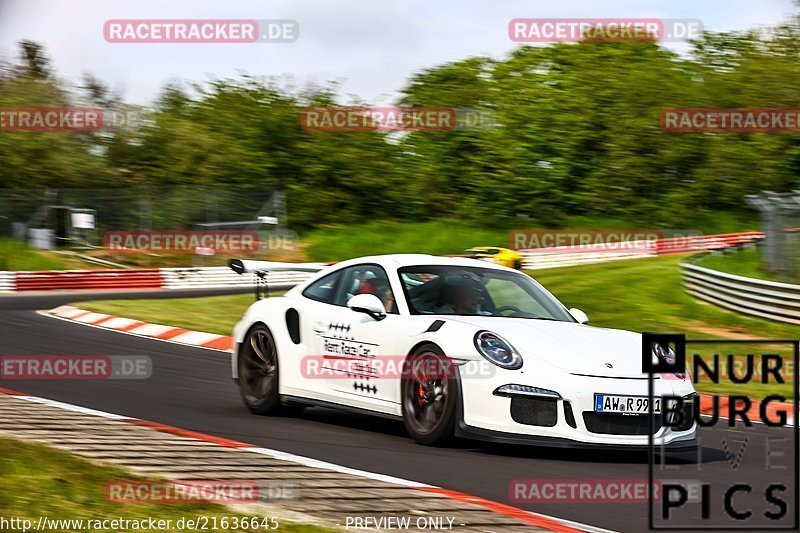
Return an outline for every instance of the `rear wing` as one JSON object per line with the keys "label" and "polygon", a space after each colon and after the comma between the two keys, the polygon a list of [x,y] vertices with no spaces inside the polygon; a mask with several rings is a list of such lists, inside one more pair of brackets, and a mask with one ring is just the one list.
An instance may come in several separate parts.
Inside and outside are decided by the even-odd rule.
{"label": "rear wing", "polygon": [[293,263],[243,260],[237,259],[231,259],[228,266],[235,272],[240,275],[248,273],[252,273],[256,275],[255,292],[255,296],[257,300],[262,298],[262,290],[265,296],[269,297],[268,273],[273,272],[317,272],[328,267],[330,265],[319,263]]}
{"label": "rear wing", "polygon": [[317,272],[328,267],[330,265],[319,263],[293,263],[281,262],[255,261],[235,259],[229,260],[229,267],[238,274],[254,273],[260,277],[262,277],[269,272],[281,271],[310,272]]}

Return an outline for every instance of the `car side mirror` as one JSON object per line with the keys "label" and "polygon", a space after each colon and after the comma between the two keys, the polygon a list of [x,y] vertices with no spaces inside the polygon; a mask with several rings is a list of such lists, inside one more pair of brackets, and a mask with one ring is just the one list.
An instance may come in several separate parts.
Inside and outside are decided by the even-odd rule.
{"label": "car side mirror", "polygon": [[582,324],[585,324],[589,322],[589,319],[585,312],[577,308],[569,308],[569,312],[575,320]]}
{"label": "car side mirror", "polygon": [[379,298],[372,294],[359,294],[354,296],[347,302],[347,306],[352,310],[356,312],[366,313],[375,320],[379,321],[384,319],[387,313],[383,304]]}

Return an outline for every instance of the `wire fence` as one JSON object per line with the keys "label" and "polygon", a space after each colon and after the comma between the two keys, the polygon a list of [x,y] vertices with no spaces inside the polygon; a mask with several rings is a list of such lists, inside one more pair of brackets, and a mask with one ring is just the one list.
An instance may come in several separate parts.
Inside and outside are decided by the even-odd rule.
{"label": "wire fence", "polygon": [[301,252],[296,233],[289,229],[284,195],[279,191],[217,186],[175,186],[165,187],[24,190],[0,188],[0,242],[14,240],[26,243],[28,247],[43,250],[55,250],[80,262],[104,268],[183,266],[223,266],[231,254],[240,253],[233,250],[204,248],[204,244],[169,249],[152,247],[112,248],[106,238],[118,234],[135,235],[137,231],[165,236],[170,233],[247,235],[257,246],[246,248],[252,258],[275,260],[299,260]]}
{"label": "wire fence", "polygon": [[768,272],[786,280],[795,281],[800,279],[800,191],[788,193],[776,193],[767,191],[759,195],[747,196],[747,203],[760,213],[764,235],[764,241],[761,255],[763,268]]}
{"label": "wire fence", "polygon": [[[82,241],[89,245],[101,245],[103,233],[110,230],[153,231],[227,228],[247,230],[256,230],[262,227],[259,217],[270,217],[274,226],[285,229],[288,223],[283,195],[277,191],[215,186],[175,186],[108,189],[60,189],[32,190],[0,189],[0,236],[28,239],[31,230],[51,230],[58,244],[66,246],[77,245]],[[79,214],[90,215],[88,219],[74,218]]]}

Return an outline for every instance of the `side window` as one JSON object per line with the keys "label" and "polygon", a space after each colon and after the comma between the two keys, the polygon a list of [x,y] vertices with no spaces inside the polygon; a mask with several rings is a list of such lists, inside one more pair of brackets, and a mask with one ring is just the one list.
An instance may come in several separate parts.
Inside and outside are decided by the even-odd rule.
{"label": "side window", "polygon": [[400,277],[413,314],[431,314],[436,312],[441,303],[441,289],[442,281],[439,275],[430,273],[408,272],[401,272]]}
{"label": "side window", "polygon": [[360,294],[373,294],[381,300],[388,313],[397,314],[397,308],[387,275],[383,268],[377,265],[357,265],[343,270],[342,282],[338,290],[338,294],[334,302],[335,305],[346,306],[348,301],[354,296]]}
{"label": "side window", "polygon": [[323,277],[310,285],[301,293],[306,297],[310,299],[325,303],[332,304],[335,296],[339,280],[342,274],[342,270],[339,270]]}

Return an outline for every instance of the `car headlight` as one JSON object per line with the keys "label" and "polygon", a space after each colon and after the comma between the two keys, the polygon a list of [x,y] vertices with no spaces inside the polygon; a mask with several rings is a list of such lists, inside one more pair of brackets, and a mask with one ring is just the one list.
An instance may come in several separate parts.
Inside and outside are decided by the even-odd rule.
{"label": "car headlight", "polygon": [[479,353],[492,363],[504,369],[516,370],[522,367],[523,363],[522,357],[503,339],[497,334],[487,331],[478,331],[474,338],[474,344]]}

